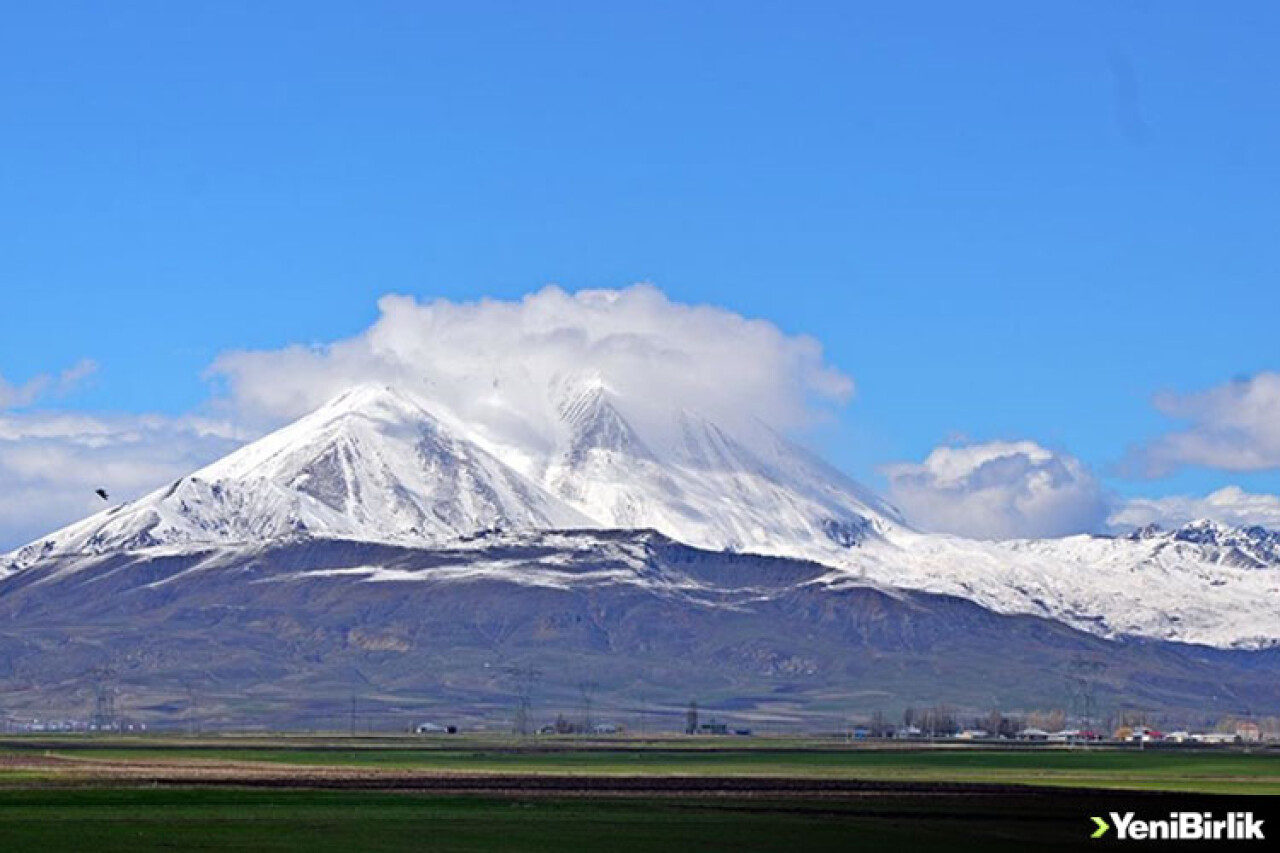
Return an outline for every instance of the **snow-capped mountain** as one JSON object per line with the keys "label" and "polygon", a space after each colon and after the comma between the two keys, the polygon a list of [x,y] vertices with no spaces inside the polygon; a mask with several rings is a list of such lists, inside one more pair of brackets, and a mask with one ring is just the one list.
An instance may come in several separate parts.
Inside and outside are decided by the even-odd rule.
{"label": "snow-capped mountain", "polygon": [[375,540],[439,541],[491,528],[535,529],[589,527],[594,522],[456,432],[414,398],[387,388],[368,386],[349,391],[313,413],[164,488],[81,521],[17,551],[5,561],[12,570],[52,557],[160,546],[226,544],[268,540],[300,534]]}
{"label": "snow-capped mountain", "polygon": [[311,414],[139,500],[114,507],[20,549],[0,563],[13,570],[55,556],[168,545],[233,544],[299,534],[424,544],[438,543],[481,530],[538,530],[600,527],[659,530],[689,544],[716,549],[829,559],[896,523],[894,511],[860,487],[760,426],[753,450],[712,422],[687,412],[672,412],[670,427],[643,438],[614,406],[606,389],[588,379],[555,388],[558,420],[552,442],[540,454],[499,441],[417,395],[381,386],[362,386],[343,394]]}
{"label": "snow-capped mountain", "polygon": [[1157,525],[1151,525],[1132,532],[1126,538],[1132,541],[1150,542],[1154,551],[1161,552],[1168,550],[1180,554],[1200,555],[1216,564],[1247,568],[1261,568],[1280,565],[1280,533],[1258,526],[1238,528],[1220,524],[1209,520],[1197,520],[1170,531],[1164,530]]}
{"label": "snow-capped mountain", "polygon": [[[1257,648],[1280,644],[1280,559],[1245,561],[1230,543],[1245,533],[1202,522],[1155,535],[1115,537],[1083,535],[1054,539],[989,542],[895,528],[884,538],[867,544],[828,581],[837,584],[849,582],[849,572],[856,572],[858,578],[895,586],[960,596],[1002,613],[1024,613],[1048,617],[1103,636],[1137,636],[1226,647]],[[1207,526],[1217,527],[1220,536],[1212,542],[1189,541]]]}
{"label": "snow-capped mountain", "polygon": [[562,436],[540,477],[549,490],[604,526],[616,528],[651,528],[698,547],[825,560],[835,559],[862,541],[902,523],[897,511],[869,492],[761,424],[749,424],[732,432],[707,418],[688,411],[670,412],[669,422],[651,431],[653,438],[642,437],[619,410],[605,387],[588,382],[570,387],[559,400],[558,412],[563,426]]}
{"label": "snow-capped mountain", "polygon": [[[1175,643],[1110,641],[1043,617],[999,614],[961,598],[854,583],[835,589],[821,581],[830,569],[805,561],[691,548],[648,530],[490,531],[435,547],[301,536],[241,545],[152,548],[60,559],[0,579],[0,684],[9,714],[77,713],[86,703],[85,674],[110,664],[120,674],[120,703],[150,725],[188,727],[197,713],[206,727],[307,728],[332,724],[336,701],[358,691],[361,710],[398,722],[409,712],[494,729],[512,725],[513,671],[538,670],[537,714],[545,719],[580,707],[583,683],[593,684],[601,713],[624,717],[646,706],[680,721],[690,696],[743,723],[831,730],[854,714],[936,700],[974,711],[1055,707],[1064,701],[1065,680],[1083,661],[1099,664],[1091,689],[1103,709],[1139,706],[1150,712],[1212,717],[1280,705],[1280,650],[1217,650]],[[198,710],[189,702],[193,685],[200,693]]]}
{"label": "snow-capped mountain", "polygon": [[536,441],[519,441],[468,422],[424,395],[378,386],[353,388],[315,412],[160,490],[79,522],[0,559],[0,576],[43,565],[64,572],[116,552],[226,549],[296,538],[359,540],[436,548],[480,532],[535,533],[554,530],[651,529],[698,549],[800,558],[825,565],[830,571],[809,583],[837,590],[867,584],[957,595],[1001,613],[1045,616],[1106,637],[1130,635],[1224,646],[1256,647],[1280,644],[1280,535],[1256,528],[1240,530],[1202,522],[1171,531],[1143,530],[1128,536],[989,542],[915,532],[885,502],[758,422],[726,425],[684,409],[629,418],[626,402],[588,373],[564,377],[547,390],[547,423],[538,426]]}

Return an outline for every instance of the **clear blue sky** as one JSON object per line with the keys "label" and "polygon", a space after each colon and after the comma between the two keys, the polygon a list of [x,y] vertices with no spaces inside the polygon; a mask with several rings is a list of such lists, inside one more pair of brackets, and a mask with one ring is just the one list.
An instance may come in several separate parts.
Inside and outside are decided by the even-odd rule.
{"label": "clear blue sky", "polygon": [[[572,289],[652,281],[677,300],[715,303],[817,337],[860,388],[839,429],[824,438],[836,462],[872,481],[877,464],[921,457],[947,437],[1028,438],[1073,452],[1104,473],[1129,447],[1170,427],[1149,403],[1155,391],[1200,389],[1277,365],[1280,308],[1279,5],[1265,2],[837,3],[311,3],[146,2],[8,4],[0,28],[0,372],[12,383],[92,357],[101,367],[91,384],[55,405],[88,410],[186,412],[209,396],[202,371],[224,349],[334,340],[368,327],[383,292],[457,298],[519,295],[551,281]],[[1191,469],[1155,483],[1107,480],[1118,492],[1201,492],[1231,481],[1262,492],[1280,489],[1275,472],[1237,474]]]}

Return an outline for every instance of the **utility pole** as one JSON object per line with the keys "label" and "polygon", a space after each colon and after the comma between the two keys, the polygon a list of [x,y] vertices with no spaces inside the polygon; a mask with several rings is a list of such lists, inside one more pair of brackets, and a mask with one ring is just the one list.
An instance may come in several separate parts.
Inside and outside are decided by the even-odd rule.
{"label": "utility pole", "polygon": [[1106,662],[1079,657],[1072,661],[1071,666],[1073,676],[1076,711],[1079,715],[1084,729],[1091,730],[1093,719],[1097,712],[1096,701],[1096,683],[1107,667]]}
{"label": "utility pole", "polygon": [[353,691],[350,697],[350,711],[349,732],[351,737],[356,736],[357,722],[357,699],[356,695]]}
{"label": "utility pole", "polygon": [[532,715],[532,698],[536,682],[542,676],[542,672],[531,666],[520,667],[514,666],[507,669],[507,674],[515,680],[517,695],[517,704],[513,729],[516,733],[522,736],[527,736],[531,733]]}
{"label": "utility pole", "polygon": [[96,731],[114,730],[117,725],[117,717],[115,703],[115,688],[114,684],[116,672],[110,665],[102,665],[91,668],[87,673],[93,680],[95,703],[91,724]]}
{"label": "utility pole", "polygon": [[583,727],[584,733],[591,733],[594,728],[593,712],[594,696],[594,692],[598,688],[598,684],[592,681],[584,681],[579,684],[579,688],[581,695],[583,714]]}

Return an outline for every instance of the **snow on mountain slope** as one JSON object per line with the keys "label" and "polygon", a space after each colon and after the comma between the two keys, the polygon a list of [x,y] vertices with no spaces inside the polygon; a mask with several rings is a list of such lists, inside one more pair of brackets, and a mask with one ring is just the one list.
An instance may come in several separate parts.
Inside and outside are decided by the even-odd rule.
{"label": "snow on mountain slope", "polygon": [[1182,556],[1193,555],[1216,564],[1246,568],[1261,568],[1269,566],[1280,566],[1280,533],[1257,526],[1234,528],[1207,520],[1200,520],[1189,523],[1171,531],[1166,531],[1154,525],[1130,533],[1125,539],[1136,542],[1147,542],[1155,552]]}
{"label": "snow on mountain slope", "polygon": [[[1002,613],[1025,613],[1044,616],[1105,636],[1129,635],[1240,648],[1268,647],[1280,643],[1280,560],[1246,565],[1229,549],[1186,541],[1193,533],[1186,528],[1165,533],[1125,537],[1075,536],[1058,539],[988,542],[896,529],[884,540],[870,543],[825,582],[844,585],[854,578],[964,597]],[[1218,527],[1219,535],[1228,539],[1239,533]],[[1208,522],[1187,527],[1203,530]]]}
{"label": "snow on mountain slope", "polygon": [[144,498],[99,514],[23,548],[4,563],[14,569],[54,554],[186,543],[227,543],[302,533],[370,539],[403,539],[436,542],[483,529],[652,528],[697,547],[830,560],[898,522],[894,509],[758,423],[732,434],[703,416],[672,410],[657,427],[650,421],[644,436],[627,420],[606,388],[588,376],[570,377],[548,392],[554,413],[548,440],[519,446],[489,435],[413,394],[378,386],[363,386],[346,393],[315,412]]}
{"label": "snow on mountain slope", "polygon": [[589,381],[564,388],[558,405],[563,431],[540,477],[551,491],[606,527],[652,528],[697,547],[832,560],[867,538],[900,523],[896,511],[870,493],[758,423],[732,434],[708,419],[687,411],[672,412],[662,429],[649,429],[645,437],[628,422],[605,387]]}
{"label": "snow on mountain slope", "polygon": [[355,388],[312,414],[159,491],[84,520],[0,559],[0,575],[44,562],[69,571],[81,556],[128,550],[221,547],[305,536],[436,546],[483,531],[539,531],[599,528],[652,529],[694,547],[806,559],[832,567],[823,584],[868,583],[958,595],[1000,612],[1047,616],[1102,635],[1130,635],[1243,647],[1280,644],[1280,533],[1199,523],[1168,532],[1147,530],[1116,538],[1082,536],[997,543],[918,533],[903,523],[894,508],[758,422],[727,426],[685,410],[635,412],[589,372],[561,378],[547,393],[547,416],[504,436],[487,432],[411,393],[374,386]]}
{"label": "snow on mountain slope", "polygon": [[158,491],[98,514],[17,551],[4,562],[13,570],[45,557],[178,544],[225,543],[261,540],[302,533],[370,539],[440,540],[491,528],[539,529],[593,526],[591,521],[445,425],[417,400],[385,388],[370,386],[353,389],[313,413]]}

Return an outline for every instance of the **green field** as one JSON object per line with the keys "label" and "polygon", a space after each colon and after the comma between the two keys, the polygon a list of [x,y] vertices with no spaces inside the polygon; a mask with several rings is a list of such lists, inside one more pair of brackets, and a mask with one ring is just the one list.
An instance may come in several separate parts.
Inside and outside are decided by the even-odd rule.
{"label": "green field", "polygon": [[1087,836],[1089,805],[1064,805],[977,812],[968,803],[944,798],[805,803],[720,799],[685,802],[641,799],[521,799],[470,797],[438,797],[364,792],[56,789],[0,792],[0,849],[46,853],[90,850],[106,853],[175,850],[335,851],[611,851],[828,851],[907,849],[914,851],[1025,851],[1029,837],[1046,849],[1072,849]]}
{"label": "green field", "polygon": [[[252,745],[187,747],[177,744],[163,748],[144,745],[51,744],[41,753],[83,766],[106,761],[180,765],[228,762],[306,767],[343,767],[431,773],[511,773],[615,776],[772,777],[934,782],[971,782],[1065,786],[1087,788],[1182,791],[1192,793],[1280,794],[1280,752],[1072,749],[990,750],[965,748],[877,749],[836,745],[797,748],[751,746],[713,749],[700,742],[688,747],[665,743],[616,747],[574,748],[563,743],[537,748],[479,742],[467,749],[438,744],[426,749],[382,745],[359,748]],[[7,754],[0,746],[0,756],[22,754],[11,747]],[[7,778],[0,768],[0,784]]]}
{"label": "green field", "polygon": [[17,737],[0,740],[0,851],[160,851],[164,850],[353,851],[716,851],[898,849],[916,851],[1078,849],[1093,828],[1088,816],[1117,808],[1167,812],[1177,802],[1197,810],[1225,808],[1213,794],[1280,794],[1280,753],[1263,750],[999,749],[947,746],[855,745],[829,740],[620,739],[590,742],[563,739],[211,737],[203,739],[162,738]]}

